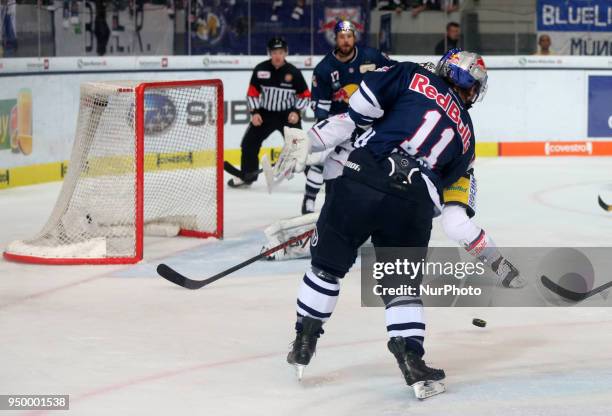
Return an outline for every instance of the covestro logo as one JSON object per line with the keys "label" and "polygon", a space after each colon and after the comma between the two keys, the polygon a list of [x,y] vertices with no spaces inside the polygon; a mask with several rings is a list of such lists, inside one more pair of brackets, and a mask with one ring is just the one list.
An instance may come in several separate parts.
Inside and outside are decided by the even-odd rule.
{"label": "covestro logo", "polygon": [[577,155],[577,156],[584,155],[593,155],[593,146],[592,142],[546,142],[544,150],[546,156],[555,156],[566,155],[570,156]]}

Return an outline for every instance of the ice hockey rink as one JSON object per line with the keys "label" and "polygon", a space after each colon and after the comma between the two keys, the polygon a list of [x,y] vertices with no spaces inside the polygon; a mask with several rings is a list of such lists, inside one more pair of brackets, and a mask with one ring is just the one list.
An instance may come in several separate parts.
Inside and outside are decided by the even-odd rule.
{"label": "ice hockey rink", "polygon": [[[359,273],[357,266],[342,283],[340,301],[301,384],[284,360],[293,336],[296,288],[309,261],[259,262],[196,292],[174,286],[156,275],[155,266],[162,261],[193,277],[204,278],[257,254],[263,242],[263,228],[274,221],[299,214],[303,181],[302,176],[282,185],[269,196],[262,179],[249,190],[225,190],[225,237],[224,241],[181,238],[146,238],[144,262],[131,266],[37,266],[0,261],[0,391],[17,394],[70,394],[70,411],[7,412],[2,414],[139,415],[516,415],[612,415],[612,310],[605,308],[427,308],[427,363],[446,370],[447,393],[419,402],[404,382],[391,354],[387,351],[383,309],[360,307]],[[592,157],[533,158],[481,158],[475,167],[479,183],[477,222],[502,246],[612,246],[612,214],[602,211],[595,201],[598,193],[612,194],[612,159]],[[0,245],[34,235],[48,218],[61,183],[6,189],[0,198],[1,224]],[[448,244],[436,221],[431,243]],[[477,328],[470,323],[475,316],[487,320],[487,328]]]}

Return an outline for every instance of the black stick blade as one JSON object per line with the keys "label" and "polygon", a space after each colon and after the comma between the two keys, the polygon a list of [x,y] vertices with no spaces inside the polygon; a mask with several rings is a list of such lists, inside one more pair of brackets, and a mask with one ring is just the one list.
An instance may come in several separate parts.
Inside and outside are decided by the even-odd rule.
{"label": "black stick blade", "polygon": [[255,176],[263,172],[263,169],[258,169],[255,174],[255,172],[252,172],[245,176],[242,171],[227,161],[224,161],[224,171],[244,181],[246,179],[252,179],[251,176]]}
{"label": "black stick blade", "polygon": [[544,286],[552,292],[566,299],[576,302],[582,301],[587,297],[588,293],[578,293],[567,289],[561,286],[554,282],[546,276],[542,274],[541,281]]}
{"label": "black stick blade", "polygon": [[598,196],[598,202],[601,208],[605,211],[612,211],[612,205],[609,205],[605,203],[601,197],[602,196]]}
{"label": "black stick blade", "polygon": [[165,264],[162,263],[157,266],[157,272],[160,276],[173,283],[177,285],[181,286],[185,288],[193,289],[189,284],[190,280]]}
{"label": "black stick blade", "polygon": [[554,282],[544,275],[541,276],[541,281],[544,286],[553,292],[565,298],[573,301],[578,302],[602,292],[611,288],[612,288],[612,281],[601,285],[587,292],[578,292],[565,288]]}

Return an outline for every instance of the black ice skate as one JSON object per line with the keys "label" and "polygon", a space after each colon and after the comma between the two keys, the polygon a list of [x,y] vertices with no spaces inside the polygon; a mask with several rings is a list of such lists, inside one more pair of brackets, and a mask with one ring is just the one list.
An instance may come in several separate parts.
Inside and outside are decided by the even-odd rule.
{"label": "black ice skate", "polygon": [[298,378],[298,381],[302,379],[304,367],[309,364],[310,361],[315,352],[318,338],[323,333],[322,328],[323,321],[309,317],[304,317],[302,321],[302,330],[296,334],[296,338],[293,343],[292,348],[287,357],[287,362],[295,366]]}
{"label": "black ice skate", "polygon": [[406,348],[406,340],[402,337],[394,337],[389,340],[388,344],[388,348],[395,357],[407,384],[412,387],[415,393],[416,397],[420,400],[445,392],[445,385],[439,381],[445,378],[445,374],[443,370],[428,367],[418,353]]}
{"label": "black ice skate", "polygon": [[224,163],[224,170],[228,173],[234,177],[227,182],[228,186],[235,188],[244,188],[249,187],[252,183],[256,181],[257,177],[261,170],[250,172],[245,173],[228,162],[226,160]]}
{"label": "black ice skate", "polygon": [[246,182],[238,178],[231,178],[227,183],[229,187],[234,188],[247,188],[251,186],[252,182]]}
{"label": "black ice skate", "polygon": [[507,288],[519,288],[524,287],[527,283],[520,275],[519,271],[515,266],[502,256],[501,256],[491,264],[491,268],[496,275],[500,277],[502,285]]}

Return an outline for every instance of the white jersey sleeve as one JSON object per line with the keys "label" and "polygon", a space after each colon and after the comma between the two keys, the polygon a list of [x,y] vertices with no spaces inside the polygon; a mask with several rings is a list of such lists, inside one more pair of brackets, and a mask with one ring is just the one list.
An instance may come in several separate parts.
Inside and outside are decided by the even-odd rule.
{"label": "white jersey sleeve", "polygon": [[335,150],[331,148],[326,150],[318,152],[310,153],[308,156],[306,163],[308,165],[319,165],[323,164],[329,155],[330,153],[334,151]]}
{"label": "white jersey sleeve", "polygon": [[310,140],[311,148],[312,153],[332,149],[350,139],[351,136],[356,127],[356,125],[347,113],[344,113],[335,115],[317,123],[309,130],[307,134]]}
{"label": "white jersey sleeve", "polygon": [[352,141],[348,140],[337,146],[327,157],[324,162],[323,178],[325,181],[337,178],[342,174],[344,166],[349,156],[353,149]]}
{"label": "white jersey sleeve", "polygon": [[351,138],[356,126],[353,120],[349,117],[348,113],[342,113],[328,118],[315,124],[308,132],[310,143],[311,154],[308,160],[308,164],[318,164],[322,163],[324,165],[323,176],[324,180],[334,179],[342,174],[343,169],[349,155],[353,149]]}

